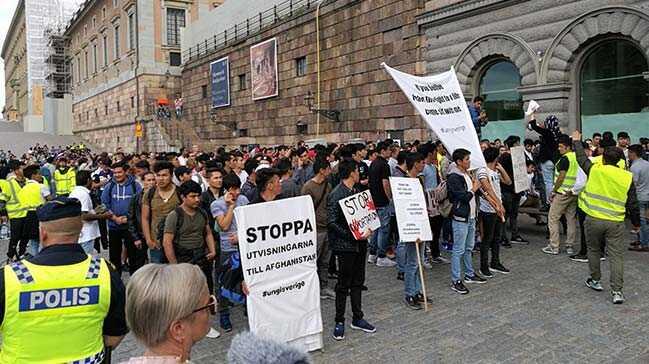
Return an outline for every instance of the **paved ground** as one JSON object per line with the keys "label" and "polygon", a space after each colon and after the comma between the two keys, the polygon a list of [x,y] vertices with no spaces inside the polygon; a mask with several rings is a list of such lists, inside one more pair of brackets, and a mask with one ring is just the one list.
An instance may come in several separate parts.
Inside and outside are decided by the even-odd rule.
{"label": "paved ground", "polygon": [[[363,295],[363,307],[367,319],[378,327],[376,334],[367,334],[347,329],[345,341],[336,342],[331,338],[334,310],[333,301],[323,301],[323,314],[325,342],[324,352],[313,353],[313,360],[318,363],[553,363],[649,363],[648,327],[649,317],[649,254],[626,252],[625,291],[627,302],[619,306],[612,306],[608,292],[608,263],[603,264],[605,292],[597,293],[586,288],[583,283],[588,274],[587,264],[570,262],[566,255],[551,256],[541,253],[540,248],[544,246],[544,235],[540,227],[532,226],[531,220],[522,218],[522,233],[533,242],[528,246],[517,246],[503,251],[503,263],[513,271],[509,276],[498,275],[483,286],[469,285],[470,293],[464,297],[449,290],[449,265],[437,266],[425,272],[427,289],[434,299],[430,312],[411,311],[402,304],[403,283],[395,279],[395,268],[366,267],[369,291]],[[192,359],[197,363],[223,362],[232,337],[248,327],[239,308],[233,311],[234,331],[217,339],[205,339],[195,346]],[[114,363],[138,354],[142,351],[129,335],[114,354]]]}

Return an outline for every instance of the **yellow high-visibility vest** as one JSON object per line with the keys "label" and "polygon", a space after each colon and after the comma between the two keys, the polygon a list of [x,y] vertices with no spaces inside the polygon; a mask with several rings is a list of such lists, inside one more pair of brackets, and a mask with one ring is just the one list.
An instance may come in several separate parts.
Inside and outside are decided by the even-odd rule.
{"label": "yellow high-visibility vest", "polygon": [[71,168],[64,174],[62,174],[59,169],[55,170],[53,177],[55,183],[56,195],[69,195],[76,184],[76,172]]}
{"label": "yellow high-visibility vest", "polygon": [[[578,170],[578,165],[575,152],[569,152],[564,155],[569,161],[569,168],[566,173],[565,177],[561,186],[557,190],[557,192],[562,193],[569,191],[571,191],[575,184],[577,176]],[[554,181],[555,185],[559,174],[559,170],[555,167]]]}
{"label": "yellow high-visibility vest", "polygon": [[102,326],[109,309],[111,292],[110,275],[106,262],[102,258],[89,256],[86,260],[76,264],[60,266],[45,266],[33,264],[24,260],[8,264],[4,270],[6,298],[4,320],[0,329],[3,339],[0,355],[0,363],[100,363],[104,354]]}
{"label": "yellow high-visibility vest", "polygon": [[8,180],[0,180],[0,189],[2,189],[3,200],[6,202],[5,206],[9,219],[16,219],[25,217],[27,213],[27,208],[25,208],[21,202],[19,194],[22,189],[23,189],[14,177],[13,177]]}
{"label": "yellow high-visibility vest", "polygon": [[28,211],[35,211],[39,207],[45,203],[45,201],[41,194],[41,190],[43,186],[39,183],[35,181],[31,180],[27,180],[26,184],[19,193],[19,199],[23,207]]}
{"label": "yellow high-visibility vest", "polygon": [[627,195],[632,182],[632,173],[615,166],[600,164],[593,164],[589,173],[585,188],[579,195],[579,199],[578,206],[589,216],[599,219],[617,222],[623,222],[625,217]]}
{"label": "yellow high-visibility vest", "polygon": [[[591,162],[594,164],[603,164],[603,158],[600,154],[600,156],[592,157]],[[617,164],[618,167],[622,169],[626,169],[626,165],[624,160],[622,159],[620,159]]]}

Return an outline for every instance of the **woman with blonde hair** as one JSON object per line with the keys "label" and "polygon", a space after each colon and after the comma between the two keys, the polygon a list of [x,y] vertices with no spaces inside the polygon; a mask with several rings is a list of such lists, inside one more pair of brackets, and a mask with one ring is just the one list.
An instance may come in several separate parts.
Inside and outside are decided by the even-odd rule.
{"label": "woman with blonde hair", "polygon": [[192,346],[203,338],[210,331],[210,315],[215,314],[217,302],[215,297],[209,293],[205,276],[196,265],[184,264],[149,264],[139,269],[131,278],[127,286],[126,315],[127,324],[138,341],[145,346],[145,352],[142,357],[132,358],[126,363],[130,364],[159,364],[186,363],[190,358]]}

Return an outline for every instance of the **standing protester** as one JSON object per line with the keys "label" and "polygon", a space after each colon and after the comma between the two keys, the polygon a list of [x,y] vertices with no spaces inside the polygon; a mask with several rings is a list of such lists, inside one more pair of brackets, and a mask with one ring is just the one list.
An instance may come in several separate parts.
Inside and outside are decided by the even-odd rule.
{"label": "standing protester", "polygon": [[365,258],[367,247],[367,238],[372,234],[369,230],[364,232],[361,240],[355,240],[349,228],[342,210],[338,202],[358,192],[353,187],[359,180],[359,173],[356,161],[342,160],[338,166],[338,171],[341,181],[331,192],[327,199],[328,222],[327,227],[329,243],[333,254],[337,255],[339,264],[338,281],[336,287],[336,304],[335,325],[333,336],[334,340],[344,340],[344,328],[346,300],[348,295],[350,296],[353,318],[351,325],[351,329],[357,329],[370,333],[376,332],[376,328],[364,320],[361,304],[362,287],[364,283],[365,271]]}
{"label": "standing protester", "polygon": [[482,108],[482,104],[484,103],[484,99],[480,96],[474,96],[472,104],[468,104],[468,108],[471,118],[472,122],[477,134],[479,140],[481,137],[481,128],[487,125],[488,119],[486,113]]}
{"label": "standing protester", "polygon": [[10,226],[10,240],[7,254],[8,260],[17,260],[24,255],[29,239],[29,229],[26,218],[27,212],[19,197],[20,192],[27,182],[23,174],[24,163],[18,160],[10,160],[8,164],[9,171],[13,172],[13,176],[6,179],[1,180],[0,188],[2,189],[3,198],[6,202],[5,204]]}
{"label": "standing protester", "polygon": [[[117,346],[128,331],[125,320],[124,309],[125,298],[124,287],[118,273],[114,272],[102,258],[88,256],[77,243],[82,227],[80,202],[76,199],[58,198],[45,204],[37,210],[42,250],[37,256],[12,263],[2,268],[0,274],[0,297],[6,298],[0,301],[2,344],[0,363],[61,363],[65,362],[88,363],[101,363],[108,350]],[[62,291],[82,295],[79,287],[87,287],[90,293],[86,301],[82,300],[47,299],[48,304],[36,303],[39,295],[46,297],[60,297]],[[25,307],[21,304],[23,297],[33,304]],[[83,179],[91,179],[89,173]]]}
{"label": "standing protester", "polygon": [[[90,194],[93,184],[90,171],[80,171],[75,175],[76,185],[68,196],[74,198],[80,201],[81,207],[81,218],[83,221],[83,225],[79,239],[79,243],[83,249],[88,254],[93,254],[95,239],[100,237],[98,220],[106,220],[112,218],[113,214],[109,211],[104,211],[96,212],[94,208]],[[121,257],[118,254],[117,259]]]}
{"label": "standing protester", "polygon": [[305,147],[300,147],[296,150],[296,154],[298,158],[298,163],[293,173],[293,179],[300,189],[304,183],[314,176],[314,172],[313,171],[313,167],[309,158],[309,150]]}
{"label": "standing protester", "polygon": [[43,205],[50,197],[50,191],[46,186],[38,182],[40,178],[40,167],[37,165],[31,165],[23,168],[23,174],[26,180],[26,183],[19,193],[19,199],[27,212],[25,219],[25,224],[29,241],[29,253],[34,257],[40,249],[39,242],[38,220],[36,212],[37,208]]}
{"label": "standing protester", "polygon": [[385,255],[389,245],[390,223],[390,219],[394,210],[393,205],[391,200],[392,196],[389,182],[390,170],[387,159],[390,155],[390,146],[386,143],[381,143],[377,146],[378,156],[370,165],[369,174],[369,188],[382,226],[372,235],[370,242],[370,251],[368,259],[368,263],[375,264],[380,267],[392,267],[397,264]]}
{"label": "standing protester", "polygon": [[265,168],[258,171],[256,180],[257,182],[257,196],[249,203],[253,204],[273,201],[277,199],[281,192],[280,171],[275,168]]}
{"label": "standing protester", "polygon": [[540,164],[545,188],[545,194],[546,198],[542,210],[549,211],[551,193],[553,185],[554,162],[557,151],[557,143],[556,139],[559,133],[559,120],[553,115],[548,116],[543,124],[538,124],[534,114],[532,114],[529,124],[530,128],[540,135],[540,145],[538,157],[538,163]]}
{"label": "standing protester", "polygon": [[218,234],[215,228],[215,221],[213,216],[211,213],[211,206],[214,201],[223,195],[223,181],[224,173],[222,169],[213,167],[207,170],[206,174],[208,181],[208,187],[206,191],[201,194],[201,207],[208,216],[208,222],[216,242],[218,242]]}
{"label": "standing protester", "polygon": [[210,208],[211,214],[216,222],[219,231],[220,249],[219,263],[216,270],[219,278],[217,285],[218,308],[221,328],[228,333],[232,328],[229,306],[233,303],[226,297],[224,297],[222,288],[225,282],[223,282],[222,275],[228,268],[231,264],[231,259],[238,259],[238,257],[233,258],[232,255],[238,255],[238,246],[237,225],[234,213],[236,207],[247,205],[249,202],[247,198],[241,194],[240,183],[240,179],[235,174],[228,174],[223,179],[223,188],[224,194],[213,202]]}
{"label": "standing protester", "polygon": [[424,190],[426,194],[430,196],[428,209],[429,211],[429,220],[431,227],[433,239],[430,243],[430,258],[427,263],[447,264],[451,261],[441,256],[439,242],[444,218],[439,210],[436,201],[433,200],[435,191],[440,182],[439,174],[437,166],[436,151],[433,143],[427,143],[420,146],[419,150],[424,158],[424,168],[422,172],[424,184]]}
{"label": "standing protester", "polygon": [[257,169],[259,166],[259,162],[255,159],[248,159],[244,165],[244,169],[248,175],[246,182],[241,186],[241,193],[248,198],[249,202],[256,198],[257,191],[256,180]]}
{"label": "standing protester", "polygon": [[175,185],[171,182],[174,168],[172,163],[167,161],[157,161],[153,169],[156,175],[156,187],[149,190],[145,195],[142,201],[142,230],[150,255],[150,262],[155,263],[162,263],[164,253],[162,250],[162,233],[161,229],[168,214],[176,208],[181,202],[180,197]]}
{"label": "standing protester", "polygon": [[[480,271],[482,276],[490,278],[493,277],[491,270],[505,274],[511,272],[501,264],[500,257],[500,239],[501,231],[505,217],[505,210],[502,204],[501,181],[505,184],[509,185],[513,182],[505,170],[498,162],[499,149],[492,147],[488,147],[483,153],[487,166],[479,169],[477,172],[477,178],[480,182],[481,190],[481,195],[479,203],[479,214],[482,237],[480,248]],[[489,260],[489,251],[491,251],[491,260]]]}
{"label": "standing protester", "polygon": [[118,272],[122,270],[122,247],[126,248],[128,260],[128,268],[131,275],[138,269],[145,264],[146,258],[146,245],[140,241],[137,245],[128,230],[128,216],[130,203],[141,192],[142,188],[136,181],[133,176],[127,174],[128,166],[125,161],[120,161],[112,165],[112,179],[106,184],[101,196],[101,202],[113,215],[108,222],[109,254],[111,262]]}
{"label": "standing protester", "polygon": [[548,216],[548,225],[550,236],[549,245],[542,249],[543,253],[555,255],[559,254],[560,242],[559,226],[561,217],[565,216],[567,228],[567,234],[565,244],[566,248],[566,252],[569,256],[574,254],[573,246],[575,242],[576,234],[576,218],[577,196],[574,192],[574,188],[576,181],[579,167],[577,163],[576,156],[572,149],[572,143],[569,135],[561,135],[558,139],[558,150],[561,157],[557,163],[554,178],[554,184],[550,198],[551,204]]}
{"label": "standing protester", "polygon": [[155,174],[152,172],[146,172],[142,177],[142,184],[143,188],[131,201],[129,206],[128,223],[128,229],[135,246],[142,246],[146,250],[146,240],[142,232],[142,221],[141,217],[142,205],[142,201],[148,190],[155,187]]}
{"label": "standing protester", "polygon": [[636,188],[637,196],[639,204],[640,216],[641,225],[637,244],[633,244],[628,250],[640,252],[649,252],[649,166],[649,162],[642,158],[644,152],[641,144],[635,144],[628,147],[628,153],[630,164],[630,170],[633,175],[633,181]]}
{"label": "standing protester", "polygon": [[[518,227],[518,214],[522,192],[516,193],[515,188],[513,183],[508,185],[501,180],[502,201],[506,212],[506,218],[510,231],[510,239],[507,239],[506,228],[503,227],[501,235],[504,247],[511,247],[511,243],[518,244],[530,244],[520,235]],[[513,176],[513,164],[510,149],[520,145],[520,138],[517,136],[510,136],[504,141],[507,147],[507,151],[499,156],[499,162],[509,176]]]}
{"label": "standing protester", "polygon": [[281,188],[281,192],[278,198],[282,199],[295,197],[300,195],[300,188],[292,178],[291,161],[287,158],[283,158],[278,161],[276,168],[281,172],[280,178]]}
{"label": "standing protester", "polygon": [[302,195],[309,195],[313,203],[316,219],[317,245],[317,270],[320,283],[320,298],[335,299],[335,293],[328,286],[327,274],[329,262],[329,254],[327,232],[327,207],[326,203],[328,195],[331,191],[331,187],[328,182],[328,178],[331,172],[330,164],[324,158],[316,158],[313,164],[313,168],[315,176],[304,184],[301,191]]}
{"label": "standing protester", "polygon": [[[480,186],[480,182],[470,176],[468,171],[470,167],[470,151],[460,148],[454,151],[452,157],[454,164],[449,167],[449,173],[447,177],[448,197],[453,206],[451,210],[453,237],[453,249],[451,263],[452,290],[462,294],[470,293],[463,283],[486,283],[485,279],[475,273],[472,263],[472,252],[475,242],[476,217],[477,213],[475,195]],[[462,261],[465,269],[464,280],[462,280]]]}
{"label": "standing protester", "polygon": [[620,152],[614,147],[607,148],[603,155],[603,164],[593,164],[586,155],[583,148],[579,131],[574,131],[573,136],[573,145],[579,165],[588,177],[586,185],[579,197],[579,207],[586,213],[585,227],[588,246],[588,259],[591,276],[586,281],[586,286],[597,291],[602,291],[600,264],[601,253],[600,248],[601,240],[606,240],[610,261],[612,303],[621,304],[625,299],[622,292],[623,286],[623,261],[625,226],[624,221],[627,210],[635,230],[639,230],[640,220],[637,196],[632,174],[616,166],[620,159]]}
{"label": "standing protester", "polygon": [[57,161],[57,168],[54,173],[53,177],[54,181],[54,187],[56,196],[66,196],[70,194],[75,185],[76,180],[75,175],[75,169],[68,165],[68,160],[64,157],[60,157]]}

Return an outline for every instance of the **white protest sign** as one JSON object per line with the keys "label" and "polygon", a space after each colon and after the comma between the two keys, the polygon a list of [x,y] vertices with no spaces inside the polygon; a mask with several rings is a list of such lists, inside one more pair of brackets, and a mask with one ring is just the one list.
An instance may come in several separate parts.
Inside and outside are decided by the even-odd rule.
{"label": "white protest sign", "polygon": [[363,233],[368,230],[375,231],[381,226],[377,212],[369,190],[367,190],[353,195],[339,201],[341,207],[351,232],[356,240],[361,240]]}
{"label": "white protest sign", "polygon": [[432,233],[422,186],[418,178],[396,177],[389,178],[394,203],[400,241],[405,242],[415,242],[418,238],[422,241],[428,241],[432,240]]}
{"label": "white protest sign", "polygon": [[239,207],[235,208],[235,214],[243,275],[249,291],[247,298],[248,317],[250,329],[255,334],[294,345],[308,351],[322,348],[322,333],[323,327],[320,306],[320,289],[316,266],[317,257],[316,222],[312,199],[308,196],[299,197]]}
{"label": "white protest sign", "polygon": [[529,180],[527,174],[527,168],[524,150],[524,146],[518,146],[510,148],[511,159],[512,159],[513,174],[512,179],[513,177],[515,192],[518,193],[528,190],[530,186],[529,185]]}
{"label": "white protest sign", "polygon": [[382,65],[395,81],[429,126],[441,140],[450,153],[459,148],[463,148],[471,152],[471,169],[486,166],[476,131],[473,125],[469,111],[454,70],[431,76],[420,77],[401,72],[382,63]]}

